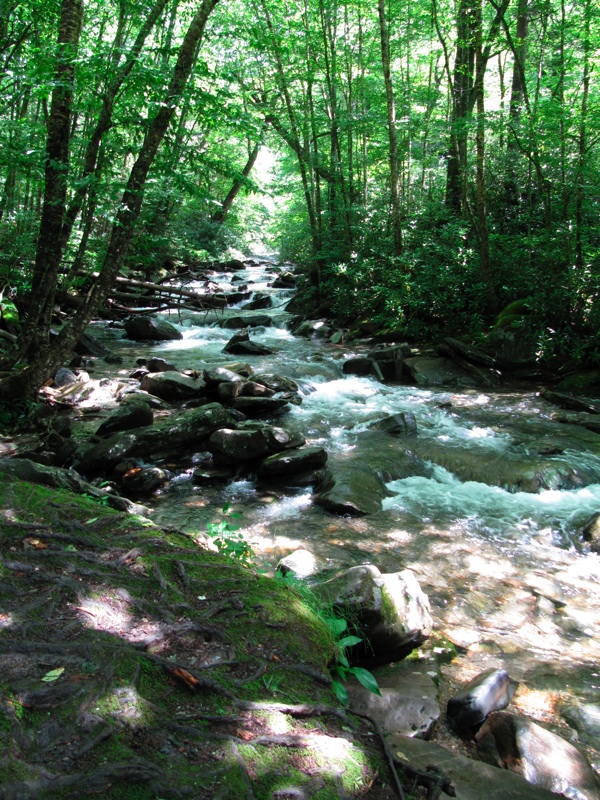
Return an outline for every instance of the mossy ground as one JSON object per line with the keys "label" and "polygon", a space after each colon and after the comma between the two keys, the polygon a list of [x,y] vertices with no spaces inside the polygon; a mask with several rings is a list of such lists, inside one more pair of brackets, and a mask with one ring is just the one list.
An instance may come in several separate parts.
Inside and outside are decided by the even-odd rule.
{"label": "mossy ground", "polygon": [[70,493],[0,477],[0,773],[4,798],[66,798],[93,793],[116,800],[167,800],[178,797],[267,799],[295,789],[319,800],[341,797],[392,798],[376,737],[354,718],[347,717],[336,703],[326,667],[336,648],[329,632],[317,613],[290,587],[240,567],[203,548],[187,535],[157,528]]}

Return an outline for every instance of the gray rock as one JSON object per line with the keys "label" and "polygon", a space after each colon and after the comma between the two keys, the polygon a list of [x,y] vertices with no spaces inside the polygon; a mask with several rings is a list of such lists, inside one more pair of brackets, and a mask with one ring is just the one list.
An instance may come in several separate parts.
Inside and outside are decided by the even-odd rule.
{"label": "gray rock", "polygon": [[381,695],[379,696],[369,691],[354,680],[347,686],[350,710],[367,715],[376,720],[384,734],[395,734],[428,739],[441,714],[437,697],[438,693],[434,680],[424,667],[420,667],[412,662],[403,662],[386,669],[382,675],[378,670],[375,674]]}
{"label": "gray rock", "polygon": [[399,412],[399,413],[386,417],[369,425],[369,429],[380,431],[394,435],[417,435],[417,425],[415,416],[410,412]]}
{"label": "gray rock", "polygon": [[298,384],[290,378],[276,374],[270,373],[259,373],[252,376],[252,380],[267,387],[276,393],[283,392],[297,393],[300,390]]}
{"label": "gray rock", "polygon": [[287,399],[274,397],[243,397],[241,396],[236,398],[233,404],[234,409],[250,417],[255,417],[270,416],[275,414],[279,415],[289,410],[290,406]]}
{"label": "gray rock", "polygon": [[262,461],[257,468],[257,473],[259,477],[275,479],[279,476],[284,477],[288,475],[322,468],[327,463],[327,453],[324,448],[316,447],[305,447],[287,451],[270,456]]}
{"label": "gray rock", "polygon": [[269,348],[258,343],[250,341],[248,329],[244,329],[230,339],[223,349],[224,352],[240,355],[269,355],[275,352]]}
{"label": "gray rock", "polygon": [[440,774],[448,778],[455,790],[458,800],[525,800],[556,800],[556,795],[543,788],[530,785],[518,775],[466,757],[446,749],[438,745],[418,738],[395,735],[389,735],[387,740],[396,761],[401,765],[411,765],[415,768]]}
{"label": "gray rock", "polygon": [[327,601],[339,607],[358,626],[376,657],[382,657],[389,661],[406,656],[429,636],[433,625],[428,597],[422,590],[413,572],[407,569],[397,573],[383,574],[373,564],[349,568],[343,573],[315,587],[315,591]]}
{"label": "gray rock", "polygon": [[369,357],[353,357],[345,361],[342,368],[343,373],[346,374],[361,376],[367,376],[375,373],[374,363]]}
{"label": "gray rock", "polygon": [[418,356],[405,359],[404,365],[412,380],[419,386],[479,387],[478,381],[464,369],[451,360],[443,357]]}
{"label": "gray rock", "polygon": [[518,686],[518,682],[512,680],[505,670],[493,669],[480,674],[466,685],[460,693],[450,698],[447,705],[447,715],[452,726],[460,735],[470,734],[487,718],[490,713],[506,707],[512,698]]}
{"label": "gray rock", "polygon": [[107,347],[88,332],[83,333],[74,349],[78,355],[101,357],[110,357],[112,354],[108,347]]}
{"label": "gray rock", "polygon": [[166,320],[160,317],[140,316],[131,317],[125,321],[124,327],[128,337],[135,340],[150,340],[154,341],[171,340],[178,340],[182,338],[182,334],[170,323]]}
{"label": "gray rock", "polygon": [[162,358],[154,357],[148,360],[145,365],[150,373],[156,373],[170,371],[176,371],[177,367],[170,362]]}
{"label": "gray rock", "polygon": [[56,371],[54,378],[54,385],[60,388],[68,386],[75,384],[78,380],[77,376],[74,372],[69,369],[65,367],[61,367]]}
{"label": "gray rock", "polygon": [[327,482],[314,497],[314,502],[331,513],[342,515],[359,516],[364,516],[381,510],[382,499],[390,495],[382,479],[368,467],[360,465],[356,466],[346,465],[343,469],[337,464],[333,469]]}
{"label": "gray rock", "polygon": [[325,561],[319,558],[306,549],[300,548],[281,559],[277,565],[277,571],[284,575],[291,575],[300,580],[315,576],[320,571],[325,567]]}
{"label": "gray rock", "polygon": [[571,703],[564,706],[560,709],[561,715],[578,733],[582,739],[587,740],[590,744],[595,745],[600,741],[600,704],[588,703]]}
{"label": "gray rock", "polygon": [[526,719],[522,719],[506,712],[499,711],[490,715],[476,736],[476,741],[481,742],[489,736],[493,737],[501,766],[522,776],[530,783],[576,800],[598,800],[600,793],[600,785],[594,772],[583,755],[574,746],[557,735]]}
{"label": "gray rock", "polygon": [[205,387],[204,381],[201,377],[196,378],[173,371],[149,373],[141,378],[140,385],[141,389],[161,398],[167,401],[178,401],[201,397]]}
{"label": "gray rock", "polygon": [[244,311],[249,310],[258,310],[270,308],[273,306],[273,302],[271,296],[265,293],[256,293],[253,299],[244,305],[243,308]]}
{"label": "gray rock", "polygon": [[154,417],[153,412],[148,403],[138,399],[136,402],[128,402],[121,406],[107,419],[100,425],[96,433],[99,436],[103,437],[110,436],[118,432],[148,426],[153,424]]}
{"label": "gray rock", "polygon": [[256,460],[281,451],[299,446],[304,443],[303,437],[289,433],[281,428],[263,425],[264,426],[249,426],[243,429],[234,429],[223,427],[210,436],[207,446],[218,464],[234,464]]}
{"label": "gray rock", "polygon": [[146,497],[150,495],[157,489],[167,483],[171,477],[170,473],[158,467],[141,467],[128,470],[123,477],[121,481],[122,492],[129,496],[142,497]]}
{"label": "gray rock", "polygon": [[226,367],[220,366],[218,367],[204,370],[204,380],[207,388],[215,388],[224,383],[243,383],[244,379],[240,374]]}

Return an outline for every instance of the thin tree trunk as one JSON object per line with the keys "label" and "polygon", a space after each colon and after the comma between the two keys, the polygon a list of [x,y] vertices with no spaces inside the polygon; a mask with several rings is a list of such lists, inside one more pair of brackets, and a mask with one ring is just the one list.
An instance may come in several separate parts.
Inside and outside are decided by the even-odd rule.
{"label": "thin tree trunk", "polygon": [[246,182],[256,162],[262,141],[258,140],[255,144],[249,154],[248,158],[240,175],[234,179],[233,183],[226,197],[222,203],[220,208],[212,215],[211,220],[213,224],[220,226],[223,224],[232,206],[240,191]]}
{"label": "thin tree trunk", "polygon": [[189,26],[181,46],[165,98],[156,115],[149,123],[142,147],[132,168],[111,233],[110,239],[99,276],[90,290],[81,307],[63,328],[47,352],[38,357],[21,373],[7,377],[0,382],[0,398],[5,399],[31,395],[64,361],[89,323],[95,312],[108,295],[125,257],[133,234],[133,229],[143,204],[143,192],[148,173],[160,145],[163,140],[192,71],[209,16],[219,0],[203,0]]}
{"label": "thin tree trunk", "polygon": [[387,120],[389,147],[389,156],[391,191],[390,195],[394,254],[397,256],[401,255],[403,246],[402,237],[400,199],[400,176],[396,124],[396,114],[394,93],[391,72],[389,28],[387,22],[385,6],[385,0],[378,0],[378,10],[381,44],[382,64],[386,95]]}

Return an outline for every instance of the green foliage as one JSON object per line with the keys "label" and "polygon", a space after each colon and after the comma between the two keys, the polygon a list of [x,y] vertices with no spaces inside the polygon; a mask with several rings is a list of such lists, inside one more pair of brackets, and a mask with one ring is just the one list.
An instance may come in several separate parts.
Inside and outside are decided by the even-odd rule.
{"label": "green foliage", "polygon": [[207,533],[212,539],[219,553],[246,567],[251,567],[254,559],[253,551],[236,524],[232,524],[230,520],[240,519],[242,515],[230,511],[228,503],[222,508],[223,518],[217,523],[207,523]]}
{"label": "green foliage", "polygon": [[324,622],[335,643],[335,654],[333,662],[330,666],[333,688],[340,703],[347,704],[348,696],[345,684],[349,677],[354,677],[366,688],[374,694],[381,695],[375,676],[365,668],[351,665],[348,656],[348,649],[364,643],[363,638],[349,632],[349,621],[342,614],[341,610],[331,603],[326,603],[307,585],[289,574],[283,577],[279,572],[275,578],[292,587]]}

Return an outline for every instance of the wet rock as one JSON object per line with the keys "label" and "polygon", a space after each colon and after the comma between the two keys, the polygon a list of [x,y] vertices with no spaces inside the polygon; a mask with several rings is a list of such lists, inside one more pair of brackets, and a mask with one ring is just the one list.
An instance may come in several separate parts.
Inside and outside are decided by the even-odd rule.
{"label": "wet rock", "polygon": [[170,402],[186,400],[201,397],[205,387],[204,380],[199,377],[195,378],[178,372],[168,371],[156,373],[148,373],[141,378],[140,385],[141,389]]}
{"label": "wet rock", "polygon": [[110,349],[93,336],[85,332],[81,337],[74,349],[78,355],[100,357],[104,358],[113,356]]}
{"label": "wet rock", "polygon": [[366,376],[374,374],[374,364],[372,360],[367,357],[353,357],[345,361],[342,368],[343,373],[345,374],[361,376]]}
{"label": "wet rock", "polygon": [[277,571],[285,576],[290,575],[300,580],[315,576],[318,573],[325,567],[326,563],[324,560],[319,558],[306,549],[300,548],[281,559],[277,565]]}
{"label": "wet rock", "polygon": [[493,669],[480,674],[466,685],[462,691],[449,699],[447,707],[447,716],[454,730],[460,735],[472,734],[484,721],[490,713],[506,707],[512,698],[518,686],[518,682],[512,680],[505,670]]}
{"label": "wet rock", "polygon": [[240,374],[226,367],[215,367],[217,368],[204,370],[204,379],[207,389],[214,389],[223,383],[228,383],[239,384],[243,383],[244,379]]}
{"label": "wet rock", "polygon": [[157,467],[134,467],[127,470],[121,479],[121,486],[122,492],[129,496],[140,497],[147,497],[170,480],[171,474],[167,471]]}
{"label": "wet rock", "polygon": [[408,344],[404,343],[403,344],[391,346],[379,346],[368,353],[367,357],[376,364],[376,367],[383,380],[394,381],[401,380],[404,370],[404,359],[411,356],[412,351]]}
{"label": "wet rock", "polygon": [[263,384],[254,380],[248,380],[241,388],[240,396],[247,397],[272,397],[276,392]]}
{"label": "wet rock", "polygon": [[428,674],[425,668],[405,662],[374,673],[382,696],[376,695],[354,681],[347,685],[350,710],[361,714],[365,714],[377,721],[384,734],[395,734],[412,737],[429,738],[441,713],[437,697],[438,691],[432,676]]}
{"label": "wet rock", "polygon": [[166,320],[160,317],[140,316],[134,316],[126,320],[124,324],[124,328],[129,338],[136,340],[150,340],[154,341],[171,340],[178,340],[182,338],[182,334],[170,323]]}
{"label": "wet rock", "polygon": [[218,322],[217,325],[225,329],[240,329],[252,327],[272,327],[274,324],[272,317],[265,315],[253,315],[251,316],[245,315],[236,316],[230,317]]}
{"label": "wet rock", "polygon": [[265,355],[274,354],[274,351],[267,347],[258,343],[250,341],[248,329],[244,329],[230,339],[223,349],[224,352],[240,355]]}
{"label": "wet rock", "polygon": [[78,376],[72,371],[66,367],[62,367],[57,370],[54,377],[54,385],[59,388],[70,386],[78,382]]}
{"label": "wet rock", "polygon": [[314,497],[314,502],[321,507],[334,514],[355,516],[364,516],[368,514],[375,513],[381,509],[382,500],[390,494],[381,478],[367,466],[360,465],[354,466],[345,466],[342,470],[336,465],[332,470],[327,482]]}
{"label": "wet rock", "polygon": [[400,412],[377,421],[369,425],[369,429],[379,431],[395,435],[407,435],[409,436],[417,434],[417,425],[415,416],[410,412]]}
{"label": "wet rock", "polygon": [[561,715],[569,725],[575,729],[582,740],[586,741],[593,746],[597,744],[600,739],[600,704],[574,702],[564,705],[560,710]]}
{"label": "wet rock", "polygon": [[281,428],[266,425],[258,426],[253,425],[240,429],[222,428],[210,436],[206,447],[213,455],[217,464],[234,464],[256,460],[287,449],[297,447],[304,443],[304,439],[298,435],[289,433]]}
{"label": "wet rock", "polygon": [[256,382],[261,384],[276,393],[281,392],[297,393],[300,390],[298,384],[290,378],[281,375],[270,373],[260,373],[252,375],[252,379]]}
{"label": "wet rock", "polygon": [[524,777],[528,782],[575,800],[597,800],[600,795],[600,785],[594,772],[583,755],[571,744],[555,734],[528,720],[517,717],[506,712],[498,711],[489,717],[475,737],[479,743],[489,736],[493,737],[499,760],[501,766]]}
{"label": "wet rock", "polygon": [[453,354],[473,363],[493,370],[497,368],[497,362],[493,357],[474,347],[468,344],[450,337],[446,337],[443,342],[450,350]]}
{"label": "wet rock", "polygon": [[231,480],[234,474],[234,470],[230,467],[221,466],[219,467],[206,465],[195,469],[192,476],[193,484],[200,485],[218,483]]}
{"label": "wet rock", "polygon": [[581,398],[565,392],[559,392],[545,388],[540,391],[540,395],[549,402],[562,408],[577,411],[586,412],[592,414],[600,414],[600,405],[585,400]]}
{"label": "wet rock", "polygon": [[148,403],[142,400],[138,400],[134,402],[128,402],[121,406],[106,420],[100,425],[96,433],[100,437],[110,436],[118,432],[148,426],[153,424],[154,417],[153,412]]}
{"label": "wet rock", "polygon": [[25,458],[13,458],[11,459],[0,459],[0,473],[6,473],[29,482],[50,487],[66,489],[79,493],[85,492],[92,487],[74,470],[42,465]]}
{"label": "wet rock", "polygon": [[224,382],[218,385],[217,390],[217,394],[219,401],[225,404],[233,403],[241,392],[243,381],[235,382]]}
{"label": "wet rock", "polygon": [[596,553],[600,553],[600,512],[596,512],[587,519],[582,528],[581,535],[583,541],[590,544],[590,550]]}
{"label": "wet rock", "polygon": [[271,296],[265,293],[256,293],[253,299],[244,305],[243,308],[244,311],[249,310],[258,310],[271,308],[273,306],[273,302]]}
{"label": "wet rock", "polygon": [[176,371],[177,367],[173,364],[165,359],[156,357],[153,357],[146,361],[145,365],[150,373],[157,373],[169,371]]}
{"label": "wet rock", "polygon": [[386,738],[396,761],[402,765],[410,765],[423,771],[429,771],[434,780],[436,774],[446,776],[454,788],[457,797],[461,800],[533,800],[556,800],[556,795],[545,789],[529,784],[518,775],[466,757],[446,749],[436,744],[415,737],[411,738],[392,734]]}
{"label": "wet rock", "polygon": [[250,417],[257,417],[277,415],[288,411],[290,407],[286,398],[268,397],[245,397],[241,396],[236,398],[233,404],[233,408]]}
{"label": "wet rock", "polygon": [[344,615],[357,625],[375,656],[390,661],[406,656],[429,636],[433,625],[428,597],[422,590],[412,570],[383,574],[376,567],[368,564],[348,569],[340,575],[315,587],[315,591],[325,599],[339,607]]}
{"label": "wet rock", "polygon": [[152,409],[159,410],[164,410],[168,408],[169,405],[156,396],[142,390],[136,387],[126,387],[124,390],[118,393],[116,399],[123,405],[134,403],[143,402],[150,406]]}
{"label": "wet rock", "polygon": [[83,447],[79,452],[75,462],[76,468],[86,476],[106,475],[110,474],[116,465],[132,453],[137,441],[136,434],[119,432],[97,444],[87,448]]}
{"label": "wet rock", "polygon": [[280,274],[272,284],[272,288],[296,288],[296,279],[292,272],[285,271]]}
{"label": "wet rock", "polygon": [[322,468],[327,463],[327,453],[324,448],[316,447],[303,447],[270,456],[262,461],[257,468],[258,477],[274,479],[288,475]]}
{"label": "wet rock", "polygon": [[405,359],[404,364],[409,377],[419,386],[477,387],[481,385],[473,376],[463,368],[457,365],[454,361],[443,357],[417,356]]}

